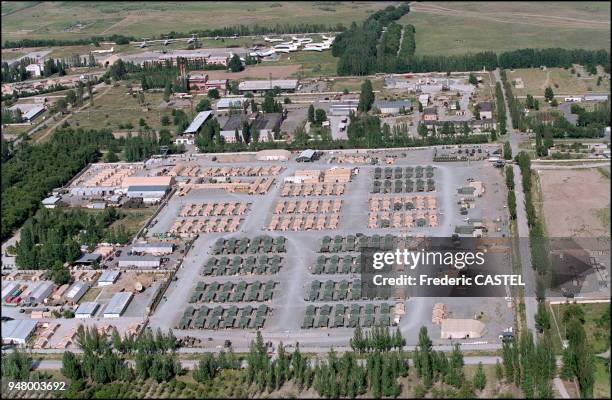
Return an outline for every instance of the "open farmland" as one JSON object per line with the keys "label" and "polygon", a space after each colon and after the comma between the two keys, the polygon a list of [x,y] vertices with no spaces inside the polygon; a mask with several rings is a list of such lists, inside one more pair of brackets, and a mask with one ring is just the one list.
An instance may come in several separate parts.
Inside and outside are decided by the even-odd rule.
{"label": "open farmland", "polygon": [[[22,9],[4,17],[2,32],[4,39],[42,38],[75,39],[98,35],[120,34],[147,37],[174,30],[184,32],[195,29],[208,28],[216,28],[240,24],[251,25],[273,25],[280,22],[290,24],[304,23],[333,24],[341,22],[348,26],[353,21],[363,20],[372,12],[396,2],[325,3],[287,2],[184,2],[167,3],[127,2],[98,3],[80,2],[44,2],[34,6]],[[198,18],[192,17],[198,12]]]}
{"label": "open farmland", "polygon": [[[544,70],[533,68],[531,69],[519,69],[507,72],[509,81],[522,81],[522,85],[514,85],[513,93],[518,96],[525,96],[529,94],[536,96],[543,96],[545,88],[549,86],[552,88],[556,95],[576,95],[595,92],[600,93],[608,93],[610,82],[609,77],[603,77],[603,75],[594,75],[590,76],[584,71],[578,72],[584,68],[575,68],[576,75],[572,74],[570,69],[556,68],[548,68]],[[598,76],[602,76],[602,81],[599,87],[597,85]],[[580,77],[576,74],[580,73]]]}
{"label": "open farmland", "polygon": [[594,168],[571,170],[567,169],[551,170],[539,170],[538,172],[542,193],[543,209],[547,230],[550,237],[595,237],[609,235],[610,223],[608,210],[608,219],[602,218],[602,214],[610,208],[610,179]]}
{"label": "open farmland", "polygon": [[497,52],[522,48],[543,48],[550,47],[600,49],[610,49],[610,4],[603,2],[460,2],[420,2],[412,4],[410,13],[402,18],[400,22],[414,24],[416,31],[416,54],[421,55],[443,55],[492,50]]}

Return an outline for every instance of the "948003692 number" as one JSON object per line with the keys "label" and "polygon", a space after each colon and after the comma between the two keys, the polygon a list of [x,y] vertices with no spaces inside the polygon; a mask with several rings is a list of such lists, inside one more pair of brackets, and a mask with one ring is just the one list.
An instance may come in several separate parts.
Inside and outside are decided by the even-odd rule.
{"label": "948003692 number", "polygon": [[66,382],[60,381],[19,381],[15,382],[11,381],[8,384],[8,390],[40,391],[47,391],[66,390]]}

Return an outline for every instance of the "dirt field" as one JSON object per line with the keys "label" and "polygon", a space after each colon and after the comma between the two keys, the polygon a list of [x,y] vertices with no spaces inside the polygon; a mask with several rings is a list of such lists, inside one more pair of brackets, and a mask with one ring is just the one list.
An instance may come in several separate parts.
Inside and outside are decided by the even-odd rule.
{"label": "dirt field", "polygon": [[248,67],[244,70],[240,72],[234,73],[221,70],[217,70],[205,71],[209,75],[209,79],[228,79],[232,80],[243,79],[267,79],[271,77],[274,79],[281,79],[288,78],[299,71],[301,65],[287,65],[277,66],[271,65],[265,66]]}
{"label": "dirt field", "polygon": [[610,205],[610,179],[605,177],[597,168],[583,169],[542,170],[538,171],[542,193],[544,215],[549,237],[593,237],[609,235],[610,229],[609,213]]}
{"label": "dirt field", "polygon": [[134,285],[136,282],[140,282],[144,288],[148,288],[153,283],[161,279],[163,274],[143,273],[135,271],[122,272],[121,276],[115,284],[107,286],[103,288],[105,295],[111,296],[114,294],[123,290],[128,291],[134,291]]}

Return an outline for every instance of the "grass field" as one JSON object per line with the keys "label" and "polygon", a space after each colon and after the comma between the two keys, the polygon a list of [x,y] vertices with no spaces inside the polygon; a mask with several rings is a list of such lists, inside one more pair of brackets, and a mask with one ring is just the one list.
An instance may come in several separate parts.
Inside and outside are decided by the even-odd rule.
{"label": "grass field", "polygon": [[[594,92],[609,93],[610,81],[607,77],[602,78],[601,86],[597,86],[598,75],[589,76],[585,73],[581,73],[580,78],[576,74],[572,74],[570,69],[566,70],[562,68],[548,68],[544,70],[537,68],[531,69],[519,69],[512,71],[508,71],[508,80],[513,81],[519,77],[523,82],[524,88],[513,87],[513,93],[517,96],[525,96],[529,94],[536,96],[543,96],[545,88],[550,85],[556,95],[571,94],[582,94],[590,92]],[[577,68],[575,73],[579,73]]]}
{"label": "grass field", "polygon": [[[350,91],[360,91],[361,86],[365,79],[357,78],[336,78],[332,83],[330,89],[332,91],[342,91],[347,88]],[[383,90],[384,84],[384,79],[371,79],[373,90],[378,91]]]}
{"label": "grass field", "polygon": [[[163,100],[163,93],[145,93],[145,102],[149,104],[149,111],[143,111],[143,108],[138,104],[137,98],[129,95],[124,85],[117,87],[112,87],[106,94],[102,94],[94,98],[94,106],[75,113],[67,120],[73,127],[81,127],[87,129],[99,129],[106,128],[114,130],[123,130],[118,126],[131,123],[133,127],[133,131],[138,131],[140,118],[144,119],[149,127],[158,130],[161,128],[161,119],[164,115],[168,115],[172,121],[170,109],[160,109],[159,105]],[[174,131],[174,125],[166,127],[172,132]]]}
{"label": "grass field", "polygon": [[337,63],[338,59],[333,57],[330,51],[317,52],[313,51],[301,51],[299,52],[286,54],[282,54],[280,60],[270,64],[273,65],[282,65],[301,64],[301,69],[294,75],[298,78],[308,77],[329,76],[333,76],[337,74]]}
{"label": "grass field", "polygon": [[87,302],[90,301],[94,301],[98,296],[102,290],[102,288],[95,287],[91,287],[83,296],[80,300],[79,303]]}
{"label": "grass field", "polygon": [[420,2],[411,6],[411,12],[402,18],[400,22],[413,24],[416,29],[416,53],[420,55],[436,55],[459,54],[488,50],[501,51],[530,47],[535,48],[556,47],[569,48],[610,49],[610,3],[601,2]]}
{"label": "grass field", "polygon": [[263,25],[308,23],[335,24],[339,22],[349,26],[352,21],[364,20],[370,13],[397,2],[165,2],[82,2],[42,2],[34,6],[24,8],[23,4],[16,2],[11,5],[12,13],[3,17],[2,35],[4,39],[37,38],[57,38],[68,39],[88,37],[94,35],[109,35],[113,33],[146,37],[173,31],[185,32],[194,29],[222,27],[240,24],[250,25],[257,24]]}
{"label": "grass field", "polygon": [[595,362],[595,372],[594,393],[594,398],[610,398],[611,392],[609,362],[606,360],[597,358]]}
{"label": "grass field", "polygon": [[[610,346],[609,314],[610,310],[610,304],[603,304],[580,304],[579,306],[583,309],[585,317],[584,327],[587,335],[587,341],[590,345],[594,353],[598,354],[606,351]],[[561,335],[564,340],[565,325],[563,322],[563,312],[567,305],[561,304],[556,304],[551,306],[555,316]],[[603,316],[608,312],[608,320],[606,322]],[[553,324],[553,329],[556,329]]]}
{"label": "grass field", "polygon": [[110,227],[115,228],[119,226],[123,226],[129,234],[131,236],[135,234],[143,226],[147,219],[151,217],[155,211],[153,208],[147,208],[143,209],[122,209],[122,212],[126,214],[124,217],[114,222]]}

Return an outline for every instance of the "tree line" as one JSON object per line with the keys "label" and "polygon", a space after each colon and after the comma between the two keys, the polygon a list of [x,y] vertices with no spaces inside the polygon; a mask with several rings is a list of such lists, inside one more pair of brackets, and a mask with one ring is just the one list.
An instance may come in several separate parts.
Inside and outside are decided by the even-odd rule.
{"label": "tree line", "polygon": [[200,29],[192,30],[187,33],[181,33],[172,31],[165,35],[160,35],[159,38],[165,38],[166,36],[170,38],[182,37],[186,37],[194,34],[203,37],[231,36],[235,35],[240,36],[247,36],[271,34],[287,34],[308,33],[331,32],[341,32],[346,29],[342,23],[338,23],[334,25],[301,23],[299,24],[289,24],[278,24],[265,26],[257,24],[251,25],[238,25],[220,28]]}
{"label": "tree line", "polygon": [[1,67],[1,81],[4,83],[8,83],[24,81],[30,77],[30,72],[26,70],[26,66],[30,65],[34,61],[28,57],[25,57],[17,62],[10,65],[5,61],[2,62]]}
{"label": "tree line", "polygon": [[[400,26],[392,23],[409,12],[409,7],[406,3],[397,7],[389,6],[372,14],[361,24],[353,22],[347,30],[336,36],[332,48],[332,55],[339,58],[337,69],[339,75],[366,75],[392,68],[391,66],[396,58],[396,54],[391,54],[394,48],[396,52],[399,45]],[[388,27],[387,33],[383,34],[383,27]]]}
{"label": "tree line", "polygon": [[100,42],[109,41],[114,42],[119,45],[125,44],[129,44],[130,41],[134,41],[137,39],[133,36],[129,36],[114,34],[109,36],[96,36],[88,38],[78,39],[30,39],[10,40],[6,40],[3,45],[3,48],[41,47],[71,46],[92,45],[99,46]]}

